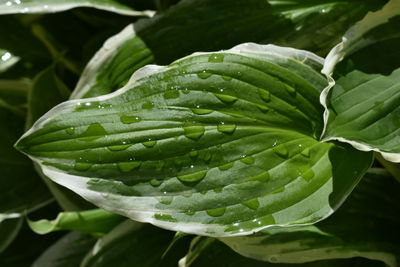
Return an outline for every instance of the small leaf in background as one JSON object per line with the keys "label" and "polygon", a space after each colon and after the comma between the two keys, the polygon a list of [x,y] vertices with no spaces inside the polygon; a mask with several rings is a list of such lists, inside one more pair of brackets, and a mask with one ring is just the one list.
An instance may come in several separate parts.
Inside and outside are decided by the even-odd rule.
{"label": "small leaf in background", "polygon": [[59,12],[79,7],[89,7],[116,13],[124,15],[135,16],[149,16],[151,17],[154,13],[154,11],[139,11],[135,10],[129,6],[122,4],[118,1],[110,0],[61,0],[57,1],[45,0],[0,0],[0,15],[9,14],[16,14],[20,13],[24,14],[29,13],[50,13]]}
{"label": "small leaf in background", "polygon": [[19,59],[18,57],[13,55],[9,52],[5,50],[0,49],[0,73],[4,72],[15,64],[19,61]]}
{"label": "small leaf in background", "polygon": [[22,225],[23,221],[23,217],[19,217],[15,218],[11,218],[3,220],[0,219],[0,237],[1,235],[0,244],[0,255],[11,243],[14,240],[18,233]]}
{"label": "small leaf in background", "polygon": [[36,233],[41,234],[47,234],[55,231],[66,230],[75,231],[100,235],[108,232],[123,220],[123,217],[100,209],[93,210],[88,210],[80,212],[63,212],[59,214],[56,219],[50,221],[44,219],[36,221],[32,221],[28,220],[29,227]]}
{"label": "small leaf in background", "polygon": [[322,128],[322,110],[318,100],[319,94],[327,84],[326,79],[318,72],[322,66],[322,59],[308,52],[293,49],[252,44],[244,44],[227,51],[195,54],[175,62],[168,67],[150,66],[137,71],[127,86],[114,94],[84,101],[76,100],[60,104],[41,118],[16,146],[34,158],[48,177],[104,209],[168,229],[205,235],[225,236],[251,233],[273,225],[285,225],[313,223],[331,214],[354,187],[371,163],[371,154],[329,143],[317,142]]}

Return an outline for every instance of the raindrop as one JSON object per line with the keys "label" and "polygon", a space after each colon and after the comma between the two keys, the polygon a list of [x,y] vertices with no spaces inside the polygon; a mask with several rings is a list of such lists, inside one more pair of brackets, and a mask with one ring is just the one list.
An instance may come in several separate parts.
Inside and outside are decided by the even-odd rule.
{"label": "raindrop", "polygon": [[259,208],[260,204],[258,199],[256,197],[255,199],[251,199],[243,202],[241,202],[241,204],[253,210],[257,210]]}
{"label": "raindrop", "polygon": [[152,187],[157,187],[161,185],[163,181],[161,180],[156,179],[152,179],[149,181],[150,185],[154,186]]}
{"label": "raindrop", "polygon": [[234,165],[235,162],[233,161],[234,162],[230,162],[226,164],[222,165],[218,167],[219,170],[224,171],[231,169]]}
{"label": "raindrop", "polygon": [[290,86],[285,84],[285,87],[288,93],[293,97],[295,97],[297,93],[294,87]]}
{"label": "raindrop", "polygon": [[90,163],[76,162],[74,165],[74,169],[78,171],[85,171],[89,169],[94,165]]}
{"label": "raindrop", "polygon": [[141,118],[137,116],[122,116],[121,115],[120,120],[123,124],[128,124],[137,123],[141,121]]}
{"label": "raindrop", "polygon": [[266,90],[260,88],[259,87],[258,92],[260,96],[263,101],[268,102],[271,100],[270,92]]}
{"label": "raindrop", "polygon": [[210,209],[205,212],[210,216],[215,217],[219,217],[225,214],[226,208],[227,207],[219,207],[221,208]]}
{"label": "raindrop", "polygon": [[206,109],[194,108],[190,110],[195,114],[200,115],[204,115],[209,114],[213,112],[213,110]]}
{"label": "raindrop", "polygon": [[240,161],[248,165],[254,164],[255,160],[254,157],[250,156],[246,157],[244,157],[240,159]]}
{"label": "raindrop", "polygon": [[310,152],[309,148],[305,148],[302,152],[301,150],[301,155],[308,158],[309,156],[310,158]]}
{"label": "raindrop", "polygon": [[198,125],[190,125],[188,126],[183,126],[184,134],[186,137],[191,139],[196,140],[198,139],[204,134],[205,130],[204,126]]}
{"label": "raindrop", "polygon": [[133,170],[141,166],[141,162],[137,161],[130,161],[128,162],[118,162],[117,165],[120,170],[120,171],[124,172],[128,172]]}
{"label": "raindrop", "polygon": [[222,54],[213,54],[209,56],[208,62],[219,63],[223,62],[224,58],[224,55]]}
{"label": "raindrop", "polygon": [[179,98],[179,91],[177,90],[169,90],[165,91],[164,95],[164,99],[174,99]]}
{"label": "raindrop", "polygon": [[106,131],[103,126],[99,123],[93,123],[89,125],[85,132],[84,132],[79,136],[82,137],[86,137],[85,140],[86,141],[92,141],[100,138],[105,136],[107,134]]}
{"label": "raindrop", "polygon": [[190,153],[189,151],[189,156],[192,158],[196,158],[198,155],[198,151],[191,151]]}
{"label": "raindrop", "polygon": [[209,151],[205,151],[207,152],[205,153],[203,159],[205,162],[209,162],[211,159],[212,155]]}
{"label": "raindrop", "polygon": [[197,182],[201,180],[206,176],[207,172],[207,170],[202,170],[204,171],[200,171],[193,173],[189,174],[180,176],[177,176],[178,179],[183,182],[189,182],[189,183],[193,182]]}
{"label": "raindrop", "polygon": [[121,144],[123,145],[119,145],[109,146],[107,147],[109,150],[114,152],[115,151],[121,151],[125,150],[131,146],[133,144]]}
{"label": "raindrop", "polygon": [[268,112],[270,110],[267,106],[261,105],[257,105],[258,109],[262,111],[264,113]]}
{"label": "raindrop", "polygon": [[154,217],[155,219],[165,221],[173,222],[177,222],[178,221],[171,216],[172,215],[166,214],[155,214]]}
{"label": "raindrop", "polygon": [[142,103],[142,108],[145,109],[150,109],[154,108],[154,103],[152,102],[147,102],[143,104]]}
{"label": "raindrop", "polygon": [[314,171],[311,169],[309,169],[309,170],[301,174],[302,178],[307,181],[307,182],[311,180],[315,175]]}
{"label": "raindrop", "polygon": [[285,145],[281,145],[273,147],[273,151],[279,156],[283,158],[287,158],[288,156],[288,151]]}
{"label": "raindrop", "polygon": [[223,80],[228,81],[232,80],[232,77],[223,75],[221,76]]}
{"label": "raindrop", "polygon": [[188,94],[190,93],[190,90],[187,88],[185,88],[181,90],[183,92],[181,93]]}
{"label": "raindrop", "polygon": [[225,124],[224,122],[220,122],[222,123],[217,125],[217,130],[220,132],[228,134],[232,134],[236,129],[236,125],[234,124]]}
{"label": "raindrop", "polygon": [[191,216],[195,215],[196,212],[195,211],[187,210],[189,211],[185,212],[186,215]]}
{"label": "raindrop", "polygon": [[150,148],[154,147],[157,143],[157,141],[149,139],[148,141],[142,143],[145,147]]}
{"label": "raindrop", "polygon": [[67,134],[72,135],[75,133],[75,128],[74,127],[70,127],[66,129]]}
{"label": "raindrop", "polygon": [[212,74],[213,73],[208,72],[205,70],[201,71],[203,72],[197,73],[197,76],[202,79],[206,79],[210,77]]}
{"label": "raindrop", "polygon": [[169,205],[171,204],[173,200],[173,196],[164,196],[160,198],[159,202],[162,204]]}
{"label": "raindrop", "polygon": [[237,97],[229,95],[219,94],[214,94],[219,100],[225,103],[231,104],[237,101],[238,99]]}

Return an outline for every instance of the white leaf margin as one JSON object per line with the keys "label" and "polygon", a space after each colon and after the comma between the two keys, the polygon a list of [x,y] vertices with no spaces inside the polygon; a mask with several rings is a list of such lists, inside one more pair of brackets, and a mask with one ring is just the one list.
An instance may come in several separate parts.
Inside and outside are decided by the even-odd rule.
{"label": "white leaf margin", "polygon": [[92,0],[38,0],[34,1],[18,0],[0,0],[0,15],[15,14],[47,13],[60,12],[76,8],[83,7],[93,8],[97,9],[116,13],[121,15],[132,16],[141,16],[152,17],[156,12],[151,10],[138,11],[119,3],[115,1],[109,1],[108,3],[104,1]]}
{"label": "white leaf margin", "polygon": [[[54,167],[43,164],[44,158],[37,158],[27,155],[29,157],[40,166],[43,173],[53,181],[73,191],[88,201],[105,210],[125,216],[135,221],[146,223],[150,223],[158,227],[170,230],[206,236],[222,237],[248,235],[274,226],[289,227],[311,225],[328,217],[334,212],[334,208],[327,204],[319,210],[325,215],[311,223],[303,223],[291,224],[287,223],[263,226],[247,231],[232,234],[224,232],[227,226],[218,224],[208,224],[189,222],[170,222],[156,219],[154,215],[159,213],[164,214],[169,213],[164,210],[158,210],[155,207],[163,196],[156,197],[136,196],[121,196],[114,194],[97,192],[90,189],[87,183],[92,179],[100,179],[95,177],[87,177],[68,174],[61,171]],[[105,95],[90,98],[80,99],[73,99],[56,106],[45,114],[38,120],[34,124],[17,142],[34,132],[42,128],[55,116],[60,113],[74,110],[77,104],[89,102],[100,102],[120,95],[143,82],[142,78],[179,66],[175,64],[187,58],[200,55],[229,54],[245,55],[255,58],[268,58],[273,55],[281,60],[297,60],[310,67],[314,67],[318,66],[322,68],[324,64],[324,59],[308,51],[287,47],[282,47],[274,45],[262,45],[254,43],[244,43],[227,50],[223,50],[215,52],[198,52],[173,62],[170,66],[148,65],[143,67],[136,71],[125,86],[115,92]],[[108,46],[113,44],[113,42],[118,42],[131,33],[134,25],[130,25],[123,30],[121,37],[114,36],[109,42]],[[332,190],[333,186],[330,182],[322,192]],[[344,198],[350,193],[351,192],[347,192]],[[135,202],[135,208],[131,205]],[[214,235],[209,233],[214,231]]]}
{"label": "white leaf margin", "polygon": [[396,163],[400,163],[400,153],[391,153],[385,152],[366,143],[355,141],[340,137],[324,137],[327,127],[330,114],[328,107],[328,98],[331,88],[335,85],[335,81],[332,77],[332,74],[336,65],[346,56],[374,42],[373,40],[363,39],[363,35],[372,29],[380,25],[387,23],[392,17],[400,15],[400,0],[390,0],[382,9],[375,12],[370,12],[361,20],[348,30],[342,38],[342,42],[338,44],[328,53],[321,73],[327,77],[329,85],[323,90],[320,96],[320,102],[324,108],[323,121],[324,119],[324,127],[320,141],[325,142],[334,140],[350,144],[355,148],[361,151],[374,151],[380,153],[384,159]]}

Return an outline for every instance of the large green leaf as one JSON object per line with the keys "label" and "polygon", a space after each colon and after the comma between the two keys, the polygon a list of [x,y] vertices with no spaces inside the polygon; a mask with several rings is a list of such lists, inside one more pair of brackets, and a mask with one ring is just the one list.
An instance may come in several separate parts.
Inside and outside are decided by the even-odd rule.
{"label": "large green leaf", "polygon": [[376,74],[366,74],[358,71],[354,71],[339,79],[336,84],[328,93],[325,100],[327,107],[326,115],[327,119],[325,132],[323,136],[323,140],[337,140],[349,143],[359,150],[380,152],[385,159],[395,162],[400,162],[400,138],[399,134],[400,124],[400,69],[396,69],[391,75],[387,76]]}
{"label": "large green leaf", "polygon": [[59,214],[56,219],[50,221],[44,219],[36,221],[32,221],[28,220],[29,225],[33,231],[39,234],[46,234],[51,232],[63,230],[67,230],[83,232],[97,234],[103,234],[108,232],[124,219],[123,217],[100,209],[95,209],[93,210],[88,210],[80,212],[63,212]]}
{"label": "large green leaf", "polygon": [[117,226],[114,230],[97,241],[92,250],[88,252],[80,266],[85,267],[94,266],[98,267],[103,266],[108,266],[112,265],[121,267],[130,266],[134,263],[144,267],[165,266],[161,264],[161,258],[165,250],[173,237],[173,233],[152,227],[152,226],[126,220],[126,221]]}
{"label": "large green leaf", "polygon": [[301,263],[320,260],[360,257],[384,262],[388,266],[398,266],[400,259],[400,248],[398,241],[400,234],[396,227],[400,222],[398,215],[400,208],[398,204],[400,200],[399,195],[400,186],[384,171],[380,169],[372,169],[358,186],[342,207],[329,218],[312,226],[300,226],[287,229],[278,227],[265,230],[257,235],[245,237],[238,237],[220,238],[223,242],[242,255],[264,261],[284,263]]}
{"label": "large green leaf", "polygon": [[148,20],[143,20],[128,26],[120,33],[110,38],[88,64],[71,98],[78,98],[102,95],[115,91],[127,82],[134,71],[149,63],[166,64],[197,51],[211,51],[230,48],[235,45],[245,42],[272,43],[324,53],[339,41],[340,36],[345,32],[350,25],[361,18],[367,11],[382,5],[382,1],[341,1],[301,0],[289,1],[242,0],[198,0],[194,1],[182,1],[163,14]]}
{"label": "large green leaf", "polygon": [[6,14],[31,13],[51,13],[63,11],[79,7],[88,7],[113,12],[124,15],[143,16],[149,16],[151,17],[154,13],[154,11],[139,11],[135,10],[129,6],[121,3],[115,0],[60,0],[56,1],[46,0],[0,0],[0,14],[2,15]]}
{"label": "large green leaf", "polygon": [[32,265],[32,267],[75,267],[79,265],[87,253],[91,250],[97,240],[94,237],[87,234],[83,234],[78,232],[72,232],[67,234],[61,238],[55,243],[48,248],[36,259]]}
{"label": "large green leaf", "polygon": [[63,103],[47,113],[19,141],[16,146],[41,165],[44,173],[54,181],[69,188],[100,207],[143,222],[148,222],[164,228],[197,234],[222,236],[236,234],[246,234],[274,225],[286,225],[312,223],[327,217],[345,198],[371,163],[371,154],[329,143],[322,143],[317,140],[322,128],[322,109],[318,101],[319,94],[326,85],[326,80],[318,71],[322,65],[322,59],[308,52],[268,45],[264,46],[249,43],[222,52],[193,54],[166,67],[148,66],[135,73],[127,86],[113,94],[83,101],[74,100]]}

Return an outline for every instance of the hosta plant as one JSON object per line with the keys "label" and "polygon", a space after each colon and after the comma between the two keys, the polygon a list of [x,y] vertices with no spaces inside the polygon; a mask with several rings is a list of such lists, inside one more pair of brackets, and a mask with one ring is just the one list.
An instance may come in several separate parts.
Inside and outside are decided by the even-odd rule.
{"label": "hosta plant", "polygon": [[[0,114],[3,127],[1,142],[2,188],[0,208],[0,262],[6,266],[205,266],[260,266],[301,264],[305,266],[398,266],[400,262],[399,230],[400,150],[400,0],[339,1],[193,0],[148,2],[144,1],[22,1],[0,3]],[[35,249],[29,250],[30,242],[38,243]],[[16,259],[19,250],[28,251]]]}

